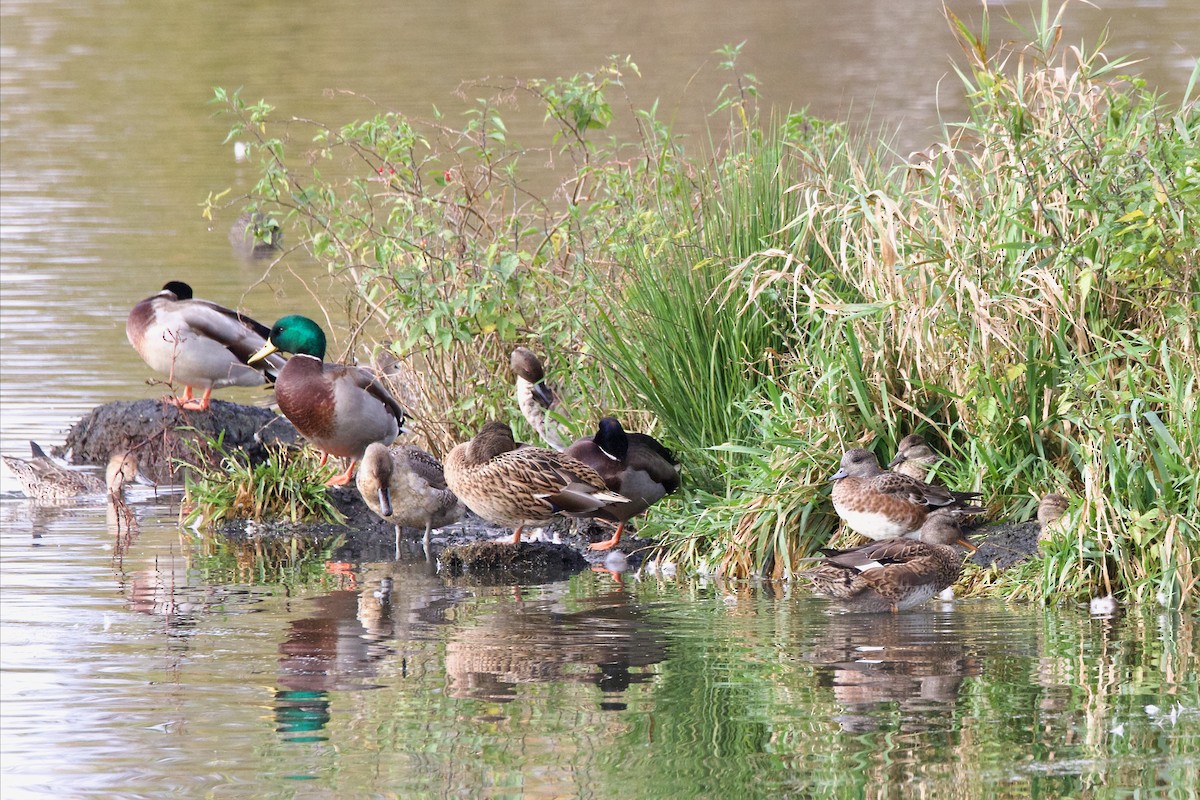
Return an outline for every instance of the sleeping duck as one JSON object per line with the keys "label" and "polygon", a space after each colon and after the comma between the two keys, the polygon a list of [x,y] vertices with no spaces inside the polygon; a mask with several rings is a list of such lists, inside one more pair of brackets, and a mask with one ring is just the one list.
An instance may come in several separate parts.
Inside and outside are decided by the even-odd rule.
{"label": "sleeping duck", "polygon": [[[170,383],[184,384],[183,396],[165,398],[168,402],[182,409],[203,411],[209,408],[212,390],[229,386],[260,386],[274,380],[286,362],[282,356],[276,355],[253,367],[248,360],[265,345],[269,331],[264,325],[245,315],[211,302],[194,298],[192,288],[186,283],[171,280],[160,292],[137,303],[126,318],[126,337],[144,361],[154,370],[167,376]],[[197,389],[203,390],[203,396],[197,399],[193,393]]]}

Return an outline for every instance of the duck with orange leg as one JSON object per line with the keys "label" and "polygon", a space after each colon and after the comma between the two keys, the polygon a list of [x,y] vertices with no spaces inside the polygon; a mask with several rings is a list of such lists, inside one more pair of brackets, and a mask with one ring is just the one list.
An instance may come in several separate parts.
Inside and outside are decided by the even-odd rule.
{"label": "duck with orange leg", "polygon": [[[251,357],[265,345],[269,332],[265,326],[246,315],[208,301],[194,298],[192,288],[184,282],[170,281],[157,293],[137,303],[127,316],[126,337],[149,367],[167,376],[171,382],[184,384],[184,394],[179,397],[167,397],[166,401],[182,409],[202,411],[208,410],[213,390],[230,386],[260,386],[274,381],[285,364],[285,359],[277,354],[251,365]],[[203,397],[196,398],[193,391],[203,388]]]}
{"label": "duck with orange leg", "polygon": [[509,425],[493,420],[484,425],[474,438],[453,448],[444,462],[444,475],[449,488],[477,515],[493,523],[514,528],[512,543],[517,544],[526,525],[548,522],[556,516],[594,516],[599,510],[617,503],[628,502],[628,498],[610,490],[602,477],[587,465],[563,453],[516,443]]}
{"label": "duck with orange leg", "polygon": [[640,433],[627,433],[616,418],[604,417],[599,422],[595,436],[579,438],[564,451],[595,470],[603,479],[610,490],[627,498],[625,502],[611,504],[599,509],[594,516],[617,523],[616,531],[610,539],[590,545],[592,550],[610,550],[618,545],[627,522],[667,495],[676,491],[680,486],[679,463],[668,449],[651,436]]}
{"label": "duck with orange leg", "polygon": [[299,315],[289,315],[278,320],[270,330],[266,345],[249,359],[253,363],[280,351],[294,354],[280,372],[275,385],[276,398],[281,412],[322,454],[321,465],[332,455],[350,460],[346,470],[327,481],[328,486],[348,484],[353,479],[355,468],[370,444],[377,442],[387,446],[404,430],[404,411],[373,372],[359,367],[325,362],[326,338],[318,323]]}

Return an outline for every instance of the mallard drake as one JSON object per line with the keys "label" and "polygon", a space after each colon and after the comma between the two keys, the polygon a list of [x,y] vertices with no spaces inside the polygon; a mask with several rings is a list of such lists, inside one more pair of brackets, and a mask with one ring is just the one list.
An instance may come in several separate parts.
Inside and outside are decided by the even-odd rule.
{"label": "mallard drake", "polygon": [[950,545],[959,544],[971,550],[976,549],[964,537],[953,512],[942,509],[930,512],[919,531],[920,540],[897,538],[871,543],[859,548],[844,551],[824,550],[826,556],[815,568],[799,573],[809,579],[818,594],[837,601],[852,611],[874,612],[907,610],[924,602],[954,583],[961,572],[962,554]]}
{"label": "mallard drake", "polygon": [[832,497],[835,510],[852,530],[871,539],[880,540],[904,536],[914,538],[930,512],[939,508],[947,508],[961,514],[982,513],[985,509],[967,503],[978,497],[978,493],[953,492],[909,476],[881,469],[875,455],[864,449],[851,449],[844,454],[838,471],[831,477],[834,482]]}
{"label": "mallard drake", "polygon": [[[259,386],[274,380],[286,361],[278,354],[256,366],[249,366],[249,358],[264,345],[269,332],[266,327],[246,315],[207,301],[193,298],[193,289],[186,283],[171,280],[160,292],[137,303],[127,316],[126,329],[127,338],[144,361],[154,370],[168,376],[170,382],[184,384],[184,394],[180,397],[168,397],[167,401],[183,409],[208,410],[213,389],[231,386]],[[194,388],[203,388],[203,396],[197,400],[193,395]]]}
{"label": "mallard drake", "polygon": [[941,483],[934,471],[942,459],[929,445],[921,435],[909,434],[899,441],[896,455],[888,465],[889,470],[932,484],[940,485]]}
{"label": "mallard drake", "polygon": [[434,456],[414,445],[401,445],[390,449],[375,441],[367,447],[356,477],[356,486],[367,505],[376,515],[397,526],[423,528],[425,548],[429,547],[431,530],[453,523],[461,518],[465,510],[464,505],[447,486],[442,465]]}
{"label": "mallard drake", "polygon": [[265,345],[248,359],[253,363],[279,351],[294,353],[276,378],[275,393],[280,411],[322,454],[321,465],[332,455],[350,459],[347,469],[326,482],[331,486],[349,483],[368,446],[375,441],[388,446],[404,429],[404,411],[382,383],[368,369],[324,362],[327,338],[314,320],[298,315],[289,315],[278,320],[270,329]]}
{"label": "mallard drake", "polygon": [[135,481],[149,483],[138,470],[136,458],[130,451],[118,451],[111,456],[106,468],[106,477],[103,481],[95,475],[65,466],[47,455],[39,445],[30,441],[32,459],[26,460],[11,456],[1,456],[3,463],[17,478],[26,496],[40,503],[62,503],[70,500],[90,497],[99,498],[107,494],[120,498],[126,484]]}
{"label": "mallard drake", "polygon": [[552,450],[520,445],[515,440],[509,425],[493,421],[484,425],[472,440],[458,445],[447,456],[444,467],[447,485],[474,513],[489,521],[514,528],[512,543],[518,543],[524,525],[546,522],[557,515],[590,516],[605,506],[628,501],[626,497],[609,490],[602,477],[591,468],[574,458]]}
{"label": "mallard drake", "polygon": [[599,422],[595,436],[579,438],[564,451],[593,469],[603,478],[608,489],[629,499],[625,502],[606,505],[595,516],[617,522],[616,531],[610,539],[590,545],[592,550],[609,550],[617,545],[628,520],[647,510],[651,505],[679,488],[679,464],[671,452],[653,437],[639,433],[627,433],[616,418],[604,417]]}
{"label": "mallard drake", "polygon": [[561,403],[554,389],[545,382],[545,374],[541,360],[528,348],[517,346],[510,355],[510,366],[516,377],[516,396],[519,408],[525,418],[543,440],[557,451],[564,451],[568,445],[560,433],[558,423],[552,415],[561,413]]}

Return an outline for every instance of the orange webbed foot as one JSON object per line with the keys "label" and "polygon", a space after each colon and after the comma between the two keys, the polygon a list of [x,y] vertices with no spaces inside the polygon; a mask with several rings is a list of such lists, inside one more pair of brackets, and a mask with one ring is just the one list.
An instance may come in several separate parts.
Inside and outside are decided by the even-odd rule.
{"label": "orange webbed foot", "polygon": [[624,524],[622,522],[617,528],[614,534],[610,539],[591,544],[590,549],[594,551],[603,551],[612,549],[618,545],[623,531]]}
{"label": "orange webbed foot", "polygon": [[349,484],[353,479],[355,468],[357,464],[357,460],[352,459],[349,465],[345,471],[336,475],[325,482],[325,486],[341,486]]}

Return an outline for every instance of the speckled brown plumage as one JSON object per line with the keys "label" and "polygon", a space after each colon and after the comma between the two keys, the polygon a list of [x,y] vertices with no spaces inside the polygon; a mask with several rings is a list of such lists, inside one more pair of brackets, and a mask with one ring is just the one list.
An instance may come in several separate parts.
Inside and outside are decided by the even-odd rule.
{"label": "speckled brown plumage", "polygon": [[895,458],[888,464],[888,468],[894,472],[936,485],[943,485],[941,480],[934,471],[942,459],[930,446],[923,437],[917,434],[909,434],[899,441]]}
{"label": "speckled brown plumage", "polygon": [[488,422],[471,441],[457,445],[447,457],[444,467],[448,486],[476,514],[494,523],[515,528],[514,541],[518,541],[523,525],[549,521],[555,515],[591,515],[604,506],[628,499],[609,490],[601,476],[578,460],[552,450],[517,445],[509,425],[498,422]]}
{"label": "speckled brown plumage", "polygon": [[919,532],[920,540],[896,538],[873,543],[848,551],[825,551],[827,555],[817,566],[800,574],[812,583],[815,592],[855,611],[874,612],[906,610],[922,603],[954,583],[961,571],[962,554],[951,545],[955,542],[969,546],[963,538],[954,513],[948,510],[938,510],[929,514]]}
{"label": "speckled brown plumage", "polygon": [[942,487],[925,483],[912,477],[882,470],[874,454],[864,449],[851,449],[844,454],[839,471],[833,477],[832,499],[836,511],[852,530],[875,540],[904,536],[914,537],[931,510],[941,508],[952,509],[959,513],[981,513],[984,509],[966,502],[980,496],[976,493],[952,492]]}

